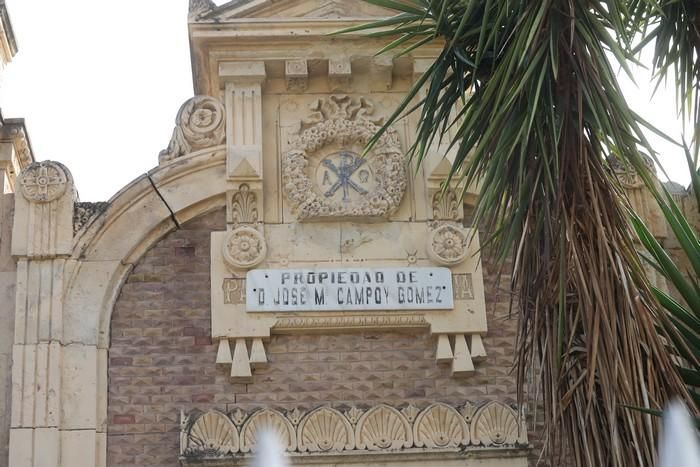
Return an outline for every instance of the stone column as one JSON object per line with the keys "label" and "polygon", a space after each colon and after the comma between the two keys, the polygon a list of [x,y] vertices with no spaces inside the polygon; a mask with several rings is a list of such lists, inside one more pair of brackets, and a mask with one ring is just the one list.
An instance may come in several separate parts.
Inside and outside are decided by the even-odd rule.
{"label": "stone column", "polygon": [[12,374],[12,400],[9,461],[11,466],[32,466],[51,467],[60,465],[61,387],[61,372],[64,355],[63,344],[63,294],[66,265],[72,246],[72,221],[75,192],[71,175],[64,166],[55,162],[46,161],[30,164],[20,175],[17,181],[11,253],[17,261]]}

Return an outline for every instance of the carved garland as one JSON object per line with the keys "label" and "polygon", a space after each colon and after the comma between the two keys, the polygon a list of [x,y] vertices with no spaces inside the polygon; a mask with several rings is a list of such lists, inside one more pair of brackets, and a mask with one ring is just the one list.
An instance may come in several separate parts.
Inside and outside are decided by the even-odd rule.
{"label": "carved garland", "polygon": [[494,401],[477,407],[469,402],[460,409],[441,403],[435,403],[421,410],[410,405],[400,410],[383,404],[364,410],[353,407],[343,413],[337,409],[325,406],[314,409],[308,413],[295,409],[285,414],[274,409],[263,409],[249,414],[236,408],[228,415],[216,410],[182,416],[180,455],[187,459],[199,459],[231,457],[239,453],[255,452],[258,434],[263,430],[271,430],[276,433],[288,452],[311,453],[334,453],[352,451],[394,451],[413,448],[446,449],[470,446],[499,447],[528,447],[527,432],[516,412],[510,406]]}
{"label": "carved garland", "polygon": [[315,190],[315,185],[307,172],[311,157],[327,146],[346,148],[353,147],[364,148],[368,141],[379,129],[383,123],[382,118],[373,117],[374,105],[364,98],[352,98],[348,96],[332,96],[327,99],[319,99],[310,107],[313,112],[309,118],[302,121],[299,134],[291,143],[291,149],[283,157],[283,186],[287,197],[300,219],[319,217],[384,216],[398,208],[406,187],[406,175],[402,152],[396,131],[391,128],[382,136],[366,158],[377,180],[377,186],[359,201],[351,203],[344,203],[327,199]]}

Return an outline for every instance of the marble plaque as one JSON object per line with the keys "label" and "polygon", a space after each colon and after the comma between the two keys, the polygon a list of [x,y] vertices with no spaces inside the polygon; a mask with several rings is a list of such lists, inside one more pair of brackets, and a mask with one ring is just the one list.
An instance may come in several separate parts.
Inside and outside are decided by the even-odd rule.
{"label": "marble plaque", "polygon": [[400,268],[326,268],[304,269],[261,269],[248,271],[246,283],[246,308],[248,312],[344,311],[391,310],[437,310],[454,308],[452,274],[448,268],[434,267],[404,267]]}

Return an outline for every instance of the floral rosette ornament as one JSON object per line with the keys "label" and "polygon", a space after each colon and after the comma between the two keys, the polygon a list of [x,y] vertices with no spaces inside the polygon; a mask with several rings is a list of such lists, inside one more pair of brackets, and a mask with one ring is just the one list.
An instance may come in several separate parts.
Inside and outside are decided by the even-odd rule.
{"label": "floral rosette ornament", "polygon": [[429,232],[428,239],[427,251],[430,258],[437,263],[449,266],[461,263],[467,257],[467,244],[468,240],[466,231],[458,226],[450,224],[444,224]]}
{"label": "floral rosette ornament", "polygon": [[244,226],[237,228],[230,232],[223,245],[223,257],[227,264],[237,269],[249,269],[258,265],[265,259],[267,252],[267,248],[265,240],[262,234],[253,227]]}
{"label": "floral rosette ornament", "polygon": [[[363,157],[360,155],[371,138],[381,127],[383,120],[372,116],[375,107],[367,99],[344,96],[332,96],[327,99],[320,99],[311,106],[312,113],[308,119],[302,121],[299,133],[291,142],[291,149],[284,154],[282,162],[283,170],[283,188],[287,198],[300,219],[331,217],[385,216],[397,209],[403,197],[407,182],[403,155],[397,133],[392,129],[384,133],[370,152]],[[314,170],[317,174],[316,179],[311,175]]]}

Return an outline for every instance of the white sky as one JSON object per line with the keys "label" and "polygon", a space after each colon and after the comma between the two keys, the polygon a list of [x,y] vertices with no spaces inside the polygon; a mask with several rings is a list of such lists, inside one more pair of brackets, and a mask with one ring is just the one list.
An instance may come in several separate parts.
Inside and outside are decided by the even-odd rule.
{"label": "white sky", "polygon": [[[62,161],[72,171],[82,201],[106,200],[139,175],[157,165],[158,152],[168,145],[179,106],[193,94],[187,28],[187,0],[6,0],[20,52],[3,73],[0,83],[0,106],[6,118],[23,117],[26,121],[36,158]],[[675,137],[680,137],[681,126],[675,114],[673,94],[661,93],[652,102],[648,71],[639,70],[635,78],[642,87],[638,89],[626,81],[625,88],[633,108],[664,131]],[[682,151],[653,137],[654,144],[670,177],[686,185],[689,179]]]}

